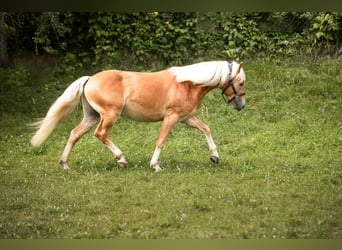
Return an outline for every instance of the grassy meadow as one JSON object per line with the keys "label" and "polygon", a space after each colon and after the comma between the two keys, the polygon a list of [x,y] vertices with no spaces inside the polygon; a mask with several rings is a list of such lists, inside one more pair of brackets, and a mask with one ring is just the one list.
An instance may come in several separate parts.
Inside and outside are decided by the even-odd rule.
{"label": "grassy meadow", "polygon": [[0,147],[0,238],[60,238],[64,239],[87,238],[161,239],[216,238],[240,239],[245,238],[342,238],[342,59],[300,60],[259,60],[245,61],[244,66],[247,76],[246,92],[247,104],[244,110],[237,112],[223,102],[219,89],[212,91],[205,98],[197,116],[209,125],[220,154],[220,164],[211,164],[204,134],[179,123],[172,132],[160,157],[163,172],[155,173],[148,168],[161,123],[138,123],[121,117],[111,131],[111,138],[124,152],[129,163],[127,171],[120,169],[107,148],[92,135],[93,130],[82,138],[74,149],[70,159],[71,171],[64,171],[57,162],[68,138],[70,131],[82,118],[80,107],[68,118],[61,123],[41,147],[34,148],[28,143],[34,131],[28,124],[45,115],[49,106],[77,76],[94,73],[84,70],[68,74],[59,74],[53,66],[46,70],[41,64],[21,64],[13,69],[1,69],[0,110],[1,114]]}

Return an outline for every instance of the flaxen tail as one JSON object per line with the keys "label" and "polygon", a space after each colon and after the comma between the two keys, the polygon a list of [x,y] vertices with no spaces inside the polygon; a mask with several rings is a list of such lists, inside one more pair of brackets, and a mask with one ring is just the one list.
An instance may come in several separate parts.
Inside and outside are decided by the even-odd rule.
{"label": "flaxen tail", "polygon": [[89,80],[89,76],[83,76],[72,83],[64,92],[54,103],[50,108],[45,118],[38,122],[33,124],[39,128],[35,135],[31,138],[31,144],[34,146],[39,146],[44,142],[54,129],[58,123],[60,121],[72,112],[79,102],[84,88],[85,83]]}

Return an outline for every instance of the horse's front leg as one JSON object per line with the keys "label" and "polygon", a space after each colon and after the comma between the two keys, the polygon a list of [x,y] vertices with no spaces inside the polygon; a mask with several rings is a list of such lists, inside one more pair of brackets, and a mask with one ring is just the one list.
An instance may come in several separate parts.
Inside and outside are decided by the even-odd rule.
{"label": "horse's front leg", "polygon": [[161,169],[158,162],[162,147],[163,147],[167,139],[169,134],[175,125],[179,120],[179,116],[175,114],[170,115],[166,116],[165,115],[159,135],[157,139],[155,151],[154,152],[150,163],[150,167],[155,171],[157,172],[161,171]]}
{"label": "horse's front leg", "polygon": [[198,129],[203,132],[206,138],[211,154],[210,160],[215,163],[218,163],[219,161],[219,157],[216,146],[213,140],[209,127],[197,118],[194,116],[182,121],[184,123],[190,126]]}

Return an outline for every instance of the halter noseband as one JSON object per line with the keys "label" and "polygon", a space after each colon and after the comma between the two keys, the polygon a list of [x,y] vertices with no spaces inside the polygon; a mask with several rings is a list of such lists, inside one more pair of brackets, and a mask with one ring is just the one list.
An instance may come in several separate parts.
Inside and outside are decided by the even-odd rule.
{"label": "halter noseband", "polygon": [[[226,103],[228,103],[228,104],[234,100],[235,100],[236,97],[244,96],[246,94],[244,93],[237,93],[237,92],[233,83],[233,79],[231,78],[232,70],[232,65],[230,62],[228,66],[229,68],[229,80],[226,87],[224,87],[221,94]],[[233,87],[232,88],[234,95],[232,98],[228,99],[227,98],[224,94],[228,89],[229,87]]]}

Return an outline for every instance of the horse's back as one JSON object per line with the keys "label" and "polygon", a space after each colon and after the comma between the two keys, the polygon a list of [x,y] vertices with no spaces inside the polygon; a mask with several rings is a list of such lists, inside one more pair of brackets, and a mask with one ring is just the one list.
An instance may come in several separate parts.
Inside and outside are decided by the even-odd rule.
{"label": "horse's back", "polygon": [[106,70],[93,75],[86,84],[84,93],[90,105],[100,114],[113,111],[118,112],[135,120],[144,121],[154,121],[163,119],[163,115],[165,111],[170,91],[173,87],[174,79],[168,70],[165,70],[157,72],[138,72],[114,70]]}

